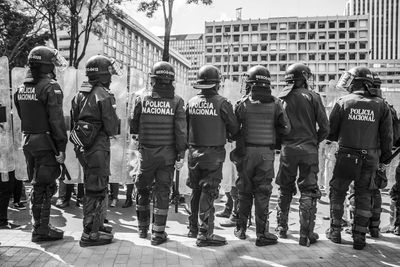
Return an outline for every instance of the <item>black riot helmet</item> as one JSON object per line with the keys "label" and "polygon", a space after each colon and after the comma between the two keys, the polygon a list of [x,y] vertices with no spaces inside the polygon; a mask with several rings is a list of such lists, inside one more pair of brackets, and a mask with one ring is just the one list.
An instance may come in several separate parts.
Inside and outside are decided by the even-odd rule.
{"label": "black riot helmet", "polygon": [[164,61],[160,61],[160,62],[155,63],[152,68],[150,75],[150,77],[155,79],[157,82],[161,83],[168,84],[175,80],[175,71],[173,66],[169,63]]}
{"label": "black riot helmet", "polygon": [[89,82],[99,82],[108,87],[111,82],[111,76],[116,75],[121,76],[122,72],[121,68],[117,62],[113,59],[105,56],[99,55],[95,55],[88,59],[86,63],[86,76],[89,78]]}
{"label": "black riot helmet", "polygon": [[266,67],[259,65],[252,67],[248,70],[246,77],[246,83],[252,83],[257,84],[261,86],[269,86],[270,84],[270,80],[271,78],[270,73]]}
{"label": "black riot helmet", "polygon": [[363,88],[367,89],[368,91],[373,85],[373,81],[374,81],[372,72],[366,67],[360,66],[350,69],[350,70],[343,73],[338,82],[337,85],[338,88],[344,89],[350,92]]}
{"label": "black riot helmet", "polygon": [[285,78],[286,83],[291,84],[295,83],[295,81],[304,81],[305,84],[307,84],[308,80],[312,77],[312,73],[310,69],[310,68],[303,64],[299,63],[296,63],[291,65],[286,69]]}
{"label": "black riot helmet", "polygon": [[31,70],[36,74],[44,73],[42,74],[53,73],[54,75],[54,67],[58,67],[62,70],[66,68],[68,64],[64,57],[59,54],[58,50],[44,46],[38,46],[33,48],[30,52],[28,56],[28,65]]}
{"label": "black riot helmet", "polygon": [[194,86],[195,89],[211,89],[218,85],[220,85],[219,84],[221,80],[221,76],[220,72],[218,68],[212,65],[205,65],[200,68],[198,72],[196,84]]}
{"label": "black riot helmet", "polygon": [[373,78],[373,87],[379,89],[380,89],[382,82],[379,76],[376,72],[372,72]]}

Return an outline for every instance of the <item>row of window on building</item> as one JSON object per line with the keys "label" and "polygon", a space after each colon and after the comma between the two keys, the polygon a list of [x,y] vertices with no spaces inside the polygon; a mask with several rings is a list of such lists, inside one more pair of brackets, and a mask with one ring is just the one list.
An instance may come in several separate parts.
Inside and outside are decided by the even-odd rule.
{"label": "row of window on building", "polygon": [[289,30],[324,29],[330,29],[359,28],[363,28],[367,27],[367,20],[342,20],[338,21],[316,21],[282,22],[259,23],[228,25],[210,26],[206,26],[206,33],[228,33],[232,32],[265,31],[279,31],[277,30],[285,31]]}

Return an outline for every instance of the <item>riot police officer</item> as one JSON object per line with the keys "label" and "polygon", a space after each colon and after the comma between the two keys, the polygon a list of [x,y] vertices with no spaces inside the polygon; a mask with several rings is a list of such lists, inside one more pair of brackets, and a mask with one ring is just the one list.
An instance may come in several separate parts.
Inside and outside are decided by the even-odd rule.
{"label": "riot police officer", "polygon": [[[66,67],[68,62],[59,54],[57,50],[43,46],[39,46],[32,49],[28,56],[28,63],[29,69],[23,83],[18,89],[15,95],[14,101],[18,114],[21,119],[21,128],[23,135],[23,149],[27,165],[28,178],[32,181],[33,187],[33,191],[31,197],[33,223],[32,242],[57,240],[63,238],[63,231],[53,227],[49,224],[51,203],[51,198],[57,190],[56,180],[61,174],[59,164],[64,162],[67,139],[67,135],[62,106],[63,102],[63,93],[59,85],[56,80],[55,67]],[[56,156],[53,147],[58,151]]]}
{"label": "riot police officer", "polygon": [[154,197],[153,218],[151,244],[158,245],[167,241],[167,235],[165,231],[166,224],[169,205],[169,198],[173,177],[175,161],[177,170],[181,168],[183,163],[184,154],[187,147],[187,125],[183,99],[179,96],[175,94],[174,82],[175,78],[175,72],[173,66],[167,62],[156,62],[153,67],[150,75],[151,79],[151,91],[138,96],[136,100],[130,127],[132,134],[138,134],[140,158],[140,170],[135,183],[137,191],[136,200],[136,209],[138,220],[139,236],[146,239],[150,221],[150,201],[151,189]]}
{"label": "riot police officer", "polygon": [[373,85],[373,77],[371,71],[365,67],[355,67],[344,73],[337,84],[338,87],[345,89],[350,93],[337,101],[330,115],[330,131],[327,139],[331,141],[338,141],[339,147],[336,157],[337,158],[330,184],[330,201],[331,225],[327,232],[327,236],[332,242],[341,243],[340,223],[343,213],[343,202],[350,183],[354,180],[355,198],[355,204],[354,219],[352,227],[353,249],[362,249],[366,246],[365,235],[368,231],[369,223],[373,213],[373,190],[372,186],[378,166],[384,170],[384,161],[390,157],[392,146],[392,121],[390,111],[384,100],[371,89]]}
{"label": "riot police officer", "polygon": [[219,186],[222,179],[222,166],[225,159],[226,152],[224,147],[227,137],[231,139],[238,133],[238,126],[237,121],[233,113],[232,105],[223,97],[218,94],[218,90],[220,86],[220,72],[215,66],[209,65],[204,65],[199,69],[197,81],[193,88],[201,90],[199,94],[190,99],[186,110],[188,119],[189,139],[189,155],[188,159],[189,171],[189,177],[186,184],[192,189],[190,204],[191,208],[191,213],[189,217],[189,237],[197,237],[197,246],[216,246],[226,244],[226,239],[220,236],[213,234],[214,226],[214,201],[218,196]]}
{"label": "riot police officer", "polygon": [[83,83],[77,94],[73,97],[71,108],[71,118],[72,128],[70,138],[71,142],[75,144],[75,151],[78,159],[83,168],[84,174],[84,184],[85,194],[83,202],[83,231],[80,242],[81,247],[104,245],[112,242],[112,227],[104,227],[104,219],[106,211],[108,186],[110,171],[110,137],[118,134],[118,126],[119,120],[116,113],[116,104],[115,99],[110,91],[111,75],[122,75],[121,70],[115,60],[101,55],[97,55],[88,59],[86,63],[86,74],[88,81]]}
{"label": "riot police officer", "polygon": [[285,78],[287,85],[278,96],[283,100],[285,109],[291,123],[291,132],[287,135],[281,138],[282,145],[279,170],[277,176],[276,182],[279,186],[279,194],[277,210],[277,217],[278,225],[277,229],[279,237],[283,238],[287,238],[288,222],[288,215],[292,198],[296,193],[296,177],[298,172],[297,185],[301,194],[299,202],[300,232],[299,244],[304,246],[317,241],[318,235],[313,232],[315,224],[315,220],[317,207],[317,201],[321,194],[318,187],[318,147],[319,143],[325,139],[328,133],[328,119],[321,98],[318,93],[310,90],[309,85],[309,81],[312,76],[310,69],[305,65],[297,63],[289,66],[286,71]]}
{"label": "riot police officer", "polygon": [[242,240],[246,238],[245,232],[247,227],[247,221],[250,214],[254,197],[256,222],[256,246],[263,246],[277,243],[277,236],[269,232],[269,223],[268,219],[269,211],[269,202],[272,191],[272,180],[274,176],[275,141],[277,136],[287,135],[290,131],[290,123],[282,105],[281,100],[271,95],[270,78],[270,73],[265,67],[258,65],[249,69],[246,84],[250,86],[250,94],[242,99],[235,107],[235,114],[241,128],[241,136],[244,142],[244,155],[241,161],[242,165],[238,174],[240,176],[236,182],[239,193],[239,219],[236,226],[235,235]]}

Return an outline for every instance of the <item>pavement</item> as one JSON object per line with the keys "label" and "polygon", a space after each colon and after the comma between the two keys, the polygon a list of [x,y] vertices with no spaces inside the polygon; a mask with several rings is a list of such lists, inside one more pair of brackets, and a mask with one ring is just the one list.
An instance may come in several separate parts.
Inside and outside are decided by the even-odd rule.
{"label": "pavement", "polygon": [[[80,238],[82,229],[82,207],[75,207],[75,199],[71,200],[69,207],[62,209],[52,206],[51,217],[51,224],[65,231],[64,240],[35,244],[30,241],[32,227],[28,210],[17,210],[9,207],[9,217],[12,222],[23,226],[17,229],[9,230],[0,230],[0,266],[143,266],[279,266],[400,266],[400,237],[385,232],[377,239],[367,238],[367,247],[361,251],[353,250],[351,235],[342,232],[343,243],[339,245],[333,243],[326,239],[324,232],[328,227],[329,206],[326,194],[319,202],[316,226],[316,231],[320,236],[320,240],[309,247],[298,246],[299,231],[298,216],[298,195],[294,197],[291,207],[288,239],[280,239],[277,245],[262,247],[256,247],[254,243],[256,238],[254,225],[247,230],[248,239],[239,241],[233,234],[233,228],[223,228],[218,225],[224,218],[216,218],[215,226],[215,233],[227,237],[228,245],[220,247],[206,247],[200,248],[195,245],[195,239],[186,238],[188,215],[183,205],[179,207],[179,211],[175,215],[173,207],[170,208],[167,226],[169,241],[159,246],[152,246],[149,239],[139,239],[137,232],[137,220],[133,206],[125,209],[121,207],[125,199],[124,192],[121,186],[118,204],[116,208],[109,208],[107,217],[114,228],[115,238],[112,244],[98,247],[81,248],[78,242]],[[270,201],[270,232],[276,227],[276,214],[277,194],[275,189]],[[389,225],[389,195],[384,191],[383,202],[382,225]],[[222,210],[224,206],[223,198],[216,201],[216,211]]]}

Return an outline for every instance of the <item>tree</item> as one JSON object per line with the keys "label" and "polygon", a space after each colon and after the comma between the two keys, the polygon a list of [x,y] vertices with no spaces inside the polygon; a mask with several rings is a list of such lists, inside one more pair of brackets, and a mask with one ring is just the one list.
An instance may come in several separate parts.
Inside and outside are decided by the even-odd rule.
{"label": "tree", "polygon": [[22,67],[26,65],[29,52],[34,46],[41,45],[45,45],[45,41],[49,39],[49,33],[43,30],[40,24],[37,25],[38,18],[37,14],[30,15],[23,12],[18,7],[13,5],[8,0],[0,0],[0,56],[7,56],[9,61],[10,70],[15,67]]}
{"label": "tree", "polygon": [[69,65],[78,68],[80,62],[84,57],[86,53],[86,49],[90,38],[90,34],[92,33],[100,37],[102,34],[102,18],[109,10],[112,0],[21,0],[26,3],[26,5],[40,14],[42,18],[46,23],[50,31],[50,37],[55,47],[58,48],[58,41],[57,30],[64,30],[68,33],[70,38],[69,55]]}
{"label": "tree", "polygon": [[[162,60],[169,62],[169,50],[170,36],[173,20],[172,14],[174,2],[174,0],[150,0],[146,1],[139,1],[138,11],[145,12],[147,17],[151,18],[161,5],[163,10],[165,30],[164,39],[164,44],[163,55]],[[186,0],[186,4],[197,4],[202,3],[206,5],[211,5],[214,0]]]}

